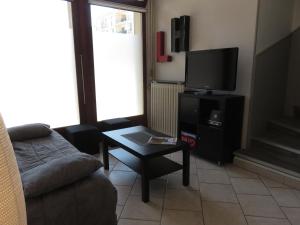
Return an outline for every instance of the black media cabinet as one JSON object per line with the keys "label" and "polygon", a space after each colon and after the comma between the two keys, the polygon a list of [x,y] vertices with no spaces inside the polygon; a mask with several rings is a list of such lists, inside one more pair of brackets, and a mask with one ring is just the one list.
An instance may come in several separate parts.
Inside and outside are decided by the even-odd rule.
{"label": "black media cabinet", "polygon": [[[217,162],[220,165],[226,162],[232,162],[234,151],[240,149],[241,145],[241,137],[243,120],[244,102],[244,97],[235,95],[205,95],[190,93],[179,93],[179,100],[178,125],[178,137],[181,138],[183,133],[184,134],[188,133],[194,136],[195,142],[193,153],[209,160]],[[222,113],[222,126],[219,127],[210,125],[208,122],[210,118],[211,112],[214,110],[220,110]]]}

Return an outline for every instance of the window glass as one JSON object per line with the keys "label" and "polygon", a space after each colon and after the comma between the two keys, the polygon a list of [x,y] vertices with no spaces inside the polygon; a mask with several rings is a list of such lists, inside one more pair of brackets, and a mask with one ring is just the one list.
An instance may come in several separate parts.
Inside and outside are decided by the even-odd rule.
{"label": "window glass", "polygon": [[40,122],[49,124],[53,127],[60,127],[79,123],[78,100],[77,93],[73,33],[70,3],[65,1],[57,0],[50,1],[38,0],[30,0],[26,1],[2,1],[0,9],[0,25],[1,29],[0,42],[0,110],[8,127],[22,124]]}
{"label": "window glass", "polygon": [[95,74],[97,109],[97,115],[98,121],[115,118],[142,115],[143,113],[143,50],[142,25],[142,14],[134,12],[121,10],[105,7],[92,5],[91,8],[93,39]]}

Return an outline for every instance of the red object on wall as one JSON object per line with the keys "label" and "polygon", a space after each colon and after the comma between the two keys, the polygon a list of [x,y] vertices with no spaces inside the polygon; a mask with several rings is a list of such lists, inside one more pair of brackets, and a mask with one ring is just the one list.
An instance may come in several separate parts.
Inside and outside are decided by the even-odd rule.
{"label": "red object on wall", "polygon": [[160,32],[162,31],[158,32],[157,33],[157,62],[171,62],[172,60],[172,56],[165,55],[165,32]]}

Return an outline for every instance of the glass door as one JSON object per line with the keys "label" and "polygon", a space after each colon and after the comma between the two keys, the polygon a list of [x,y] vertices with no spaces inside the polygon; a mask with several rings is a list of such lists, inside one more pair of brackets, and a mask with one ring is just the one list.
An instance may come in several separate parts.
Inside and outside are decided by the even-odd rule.
{"label": "glass door", "polygon": [[143,40],[142,13],[123,10],[95,5],[91,5],[91,16],[93,40],[94,65],[95,71],[96,102],[97,108],[97,121],[122,117],[130,117],[144,114],[144,100],[143,57]]}

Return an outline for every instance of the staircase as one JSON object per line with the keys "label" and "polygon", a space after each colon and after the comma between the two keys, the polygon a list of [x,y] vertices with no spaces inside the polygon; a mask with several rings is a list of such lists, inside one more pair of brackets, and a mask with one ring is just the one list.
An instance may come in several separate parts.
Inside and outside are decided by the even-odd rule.
{"label": "staircase", "polygon": [[283,118],[278,120],[269,121],[267,131],[265,135],[261,137],[255,137],[251,139],[251,146],[250,150],[237,152],[235,155],[240,158],[269,167],[292,176],[300,178],[300,119],[288,118]]}

